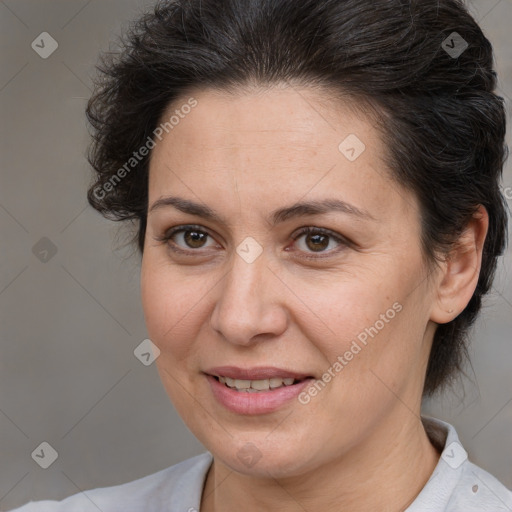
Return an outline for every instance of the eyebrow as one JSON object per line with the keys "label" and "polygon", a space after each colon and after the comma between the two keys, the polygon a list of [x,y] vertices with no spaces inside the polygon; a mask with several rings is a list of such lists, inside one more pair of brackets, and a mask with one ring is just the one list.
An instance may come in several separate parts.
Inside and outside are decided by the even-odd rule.
{"label": "eyebrow", "polygon": [[[272,226],[286,221],[290,219],[303,216],[324,214],[333,211],[344,213],[353,216],[362,220],[376,220],[368,211],[360,209],[340,199],[323,199],[296,203],[290,206],[277,209],[270,213],[269,220]],[[183,198],[175,196],[167,196],[156,201],[150,206],[149,213],[165,207],[173,207],[181,212],[205,218],[209,220],[227,225],[228,224],[216,211],[205,205]]]}

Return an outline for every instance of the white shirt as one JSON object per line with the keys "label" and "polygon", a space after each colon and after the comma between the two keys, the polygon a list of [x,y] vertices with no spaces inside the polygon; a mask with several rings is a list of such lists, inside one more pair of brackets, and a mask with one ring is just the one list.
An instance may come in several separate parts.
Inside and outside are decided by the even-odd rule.
{"label": "white shirt", "polygon": [[[99,488],[73,495],[61,501],[45,501],[31,502],[10,512],[104,512],[198,512],[203,488],[207,472],[213,460],[210,451],[189,459],[153,474],[125,484],[104,488]],[[439,447],[442,453],[437,465],[429,480],[406,512],[512,512],[512,493],[492,475],[470,462],[453,426],[435,418],[422,417],[423,424],[433,444]]]}

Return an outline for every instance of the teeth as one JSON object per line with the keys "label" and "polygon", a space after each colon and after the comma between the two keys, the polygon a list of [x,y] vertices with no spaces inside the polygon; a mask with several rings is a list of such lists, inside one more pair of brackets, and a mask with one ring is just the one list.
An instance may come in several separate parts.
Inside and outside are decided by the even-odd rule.
{"label": "teeth", "polygon": [[272,378],[270,379],[269,380],[269,384],[270,388],[274,388],[281,387],[283,384],[283,379],[279,378]]}
{"label": "teeth", "polygon": [[248,392],[269,391],[267,390],[291,385],[295,382],[295,378],[275,378],[259,380],[253,380],[231,379],[233,378],[219,376],[218,378],[220,382],[228,386],[228,387],[236,389],[240,391]]}
{"label": "teeth", "polygon": [[251,386],[251,388],[262,391],[263,390],[268,390],[270,387],[270,383],[269,379],[265,379],[267,380],[258,380],[252,381],[250,382]]}
{"label": "teeth", "polygon": [[233,381],[231,378],[232,382],[232,386],[230,387],[234,387],[238,389],[247,389],[251,387],[251,381],[237,379]]}

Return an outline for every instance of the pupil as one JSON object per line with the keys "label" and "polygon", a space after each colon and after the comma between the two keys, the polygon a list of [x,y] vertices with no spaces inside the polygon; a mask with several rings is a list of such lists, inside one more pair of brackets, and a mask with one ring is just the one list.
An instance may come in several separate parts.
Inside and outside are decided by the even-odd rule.
{"label": "pupil", "polygon": [[185,232],[185,240],[187,244],[191,247],[196,248],[201,247],[204,243],[204,242],[206,235],[205,233],[201,233],[194,231],[190,231],[190,230]]}
{"label": "pupil", "polygon": [[[308,247],[314,251],[320,251],[324,249],[328,246],[328,238],[330,238],[326,235],[318,234],[314,234],[316,235],[308,235],[307,238]],[[309,242],[312,241],[314,245],[310,246],[308,242]]]}

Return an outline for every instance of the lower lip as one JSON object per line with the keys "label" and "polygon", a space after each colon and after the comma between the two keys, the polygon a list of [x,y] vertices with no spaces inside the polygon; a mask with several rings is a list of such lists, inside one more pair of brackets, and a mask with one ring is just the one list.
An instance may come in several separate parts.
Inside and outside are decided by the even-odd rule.
{"label": "lower lip", "polygon": [[311,377],[295,384],[289,386],[285,386],[267,391],[260,391],[256,393],[241,392],[231,389],[210,375],[206,375],[212,390],[212,393],[219,403],[231,411],[239,414],[252,415],[271,413],[278,409],[288,402],[297,397],[300,393],[312,381]]}

